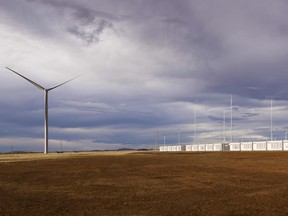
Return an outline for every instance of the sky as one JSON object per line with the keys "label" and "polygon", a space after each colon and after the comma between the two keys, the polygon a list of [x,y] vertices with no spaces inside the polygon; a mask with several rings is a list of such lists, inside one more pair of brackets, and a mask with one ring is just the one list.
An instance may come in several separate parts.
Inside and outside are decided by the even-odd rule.
{"label": "sky", "polygon": [[288,126],[287,108],[288,104],[287,74],[288,64],[288,0],[237,0],[102,0],[0,0],[0,152],[19,151],[44,151],[43,139],[44,133],[43,93],[28,82],[5,68],[9,67],[45,87],[49,88],[79,75],[77,79],[49,92],[49,151],[59,151],[61,147],[66,151],[78,151],[129,148],[148,148],[163,144],[171,145],[175,144],[214,143],[223,141],[270,140],[272,127],[272,139],[284,139]]}

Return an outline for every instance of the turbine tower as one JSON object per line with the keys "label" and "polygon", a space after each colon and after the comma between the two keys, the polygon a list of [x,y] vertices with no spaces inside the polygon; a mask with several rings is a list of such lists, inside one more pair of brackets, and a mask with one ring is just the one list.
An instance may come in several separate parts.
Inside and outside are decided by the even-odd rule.
{"label": "turbine tower", "polygon": [[52,87],[47,89],[43,87],[37,83],[29,79],[15,71],[7,67],[5,68],[7,69],[18,75],[26,80],[32,84],[39,89],[44,91],[44,153],[47,154],[48,152],[48,92],[61,86],[77,78],[78,77],[75,77],[58,85]]}

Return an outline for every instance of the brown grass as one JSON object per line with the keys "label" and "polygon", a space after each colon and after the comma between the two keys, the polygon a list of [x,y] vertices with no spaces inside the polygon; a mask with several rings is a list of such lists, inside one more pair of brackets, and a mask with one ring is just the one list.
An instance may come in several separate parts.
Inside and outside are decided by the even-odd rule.
{"label": "brown grass", "polygon": [[28,161],[32,161],[46,159],[60,159],[72,157],[84,157],[94,155],[94,156],[99,155],[123,155],[128,154],[133,152],[135,151],[101,151],[97,152],[79,152],[75,153],[75,152],[55,153],[44,154],[42,153],[33,153],[13,154],[0,154],[0,163],[3,162],[11,162]]}
{"label": "brown grass", "polygon": [[288,152],[225,152],[203,153],[166,153],[144,152],[108,153],[41,154],[23,155],[0,155],[0,168],[0,215],[130,215],[228,215],[254,215],[275,216],[288,215]]}

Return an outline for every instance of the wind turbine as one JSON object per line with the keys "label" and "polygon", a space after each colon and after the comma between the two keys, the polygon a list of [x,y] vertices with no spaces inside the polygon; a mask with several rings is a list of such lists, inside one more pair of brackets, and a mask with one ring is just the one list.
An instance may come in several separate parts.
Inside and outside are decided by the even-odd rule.
{"label": "wind turbine", "polygon": [[43,87],[37,83],[29,79],[17,72],[7,67],[5,68],[7,69],[18,75],[26,80],[32,84],[39,89],[44,91],[44,153],[47,154],[48,152],[48,92],[61,86],[77,78],[78,76],[71,79],[60,84],[47,89]]}

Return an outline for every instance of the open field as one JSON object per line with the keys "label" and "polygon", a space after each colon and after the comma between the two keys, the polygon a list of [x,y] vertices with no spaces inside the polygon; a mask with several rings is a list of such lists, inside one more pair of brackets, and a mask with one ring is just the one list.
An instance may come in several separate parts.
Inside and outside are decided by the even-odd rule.
{"label": "open field", "polygon": [[78,157],[76,158],[82,157],[102,155],[102,156],[107,155],[105,156],[111,155],[115,155],[113,156],[120,155],[124,155],[134,152],[132,151],[100,151],[98,152],[79,152],[75,153],[75,152],[55,153],[44,154],[42,153],[33,153],[13,154],[8,154],[10,153],[4,154],[0,154],[0,163],[3,162],[11,162],[30,161],[40,160],[51,159],[60,159],[69,158],[74,157],[72,158]]}
{"label": "open field", "polygon": [[220,215],[254,215],[275,216],[288,215],[288,152],[243,152],[181,153],[136,152],[122,153],[96,152],[98,153],[79,153],[15,155],[0,155],[0,215],[126,215]]}

